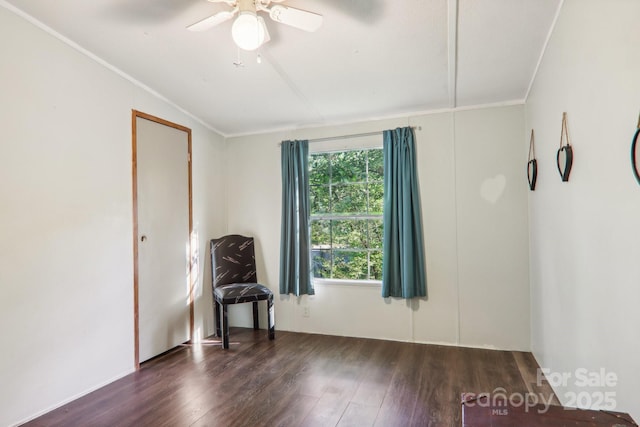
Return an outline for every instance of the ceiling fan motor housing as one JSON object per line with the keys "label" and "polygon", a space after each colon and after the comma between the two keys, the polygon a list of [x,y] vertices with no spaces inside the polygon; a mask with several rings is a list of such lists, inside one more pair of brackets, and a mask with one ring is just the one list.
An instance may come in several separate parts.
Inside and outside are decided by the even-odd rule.
{"label": "ceiling fan motor housing", "polygon": [[256,12],[256,1],[254,0],[238,0],[237,2],[240,13],[245,12],[251,12],[255,14]]}

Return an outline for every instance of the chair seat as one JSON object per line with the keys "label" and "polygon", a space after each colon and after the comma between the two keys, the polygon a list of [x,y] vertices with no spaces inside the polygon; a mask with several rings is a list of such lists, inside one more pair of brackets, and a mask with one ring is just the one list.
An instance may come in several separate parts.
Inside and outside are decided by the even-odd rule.
{"label": "chair seat", "polygon": [[239,283],[235,284],[230,284],[219,286],[214,289],[214,296],[215,300],[224,304],[234,304],[255,301],[267,300],[272,293],[270,289],[263,285],[256,283]]}

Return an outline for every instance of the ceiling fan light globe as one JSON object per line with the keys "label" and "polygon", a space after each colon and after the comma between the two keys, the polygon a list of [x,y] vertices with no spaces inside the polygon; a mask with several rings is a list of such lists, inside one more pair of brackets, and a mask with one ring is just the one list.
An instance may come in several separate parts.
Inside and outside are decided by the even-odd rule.
{"label": "ceiling fan light globe", "polygon": [[232,26],[232,38],[239,48],[250,51],[257,49],[265,40],[265,35],[264,26],[261,25],[256,14],[249,11],[244,11],[236,18]]}

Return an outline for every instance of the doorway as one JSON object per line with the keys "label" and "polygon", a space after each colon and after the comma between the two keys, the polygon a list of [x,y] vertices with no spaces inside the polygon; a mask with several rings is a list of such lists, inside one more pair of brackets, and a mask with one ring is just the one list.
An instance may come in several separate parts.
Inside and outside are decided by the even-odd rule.
{"label": "doorway", "polygon": [[132,149],[134,244],[134,315],[135,365],[137,370],[140,363],[193,339],[193,285],[191,281],[192,184],[191,173],[191,129],[148,114],[132,110]]}

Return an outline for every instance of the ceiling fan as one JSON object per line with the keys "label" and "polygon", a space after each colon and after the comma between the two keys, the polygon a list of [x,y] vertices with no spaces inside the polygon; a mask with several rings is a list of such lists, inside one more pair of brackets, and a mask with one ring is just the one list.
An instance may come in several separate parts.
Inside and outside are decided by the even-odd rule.
{"label": "ceiling fan", "polygon": [[256,49],[270,40],[267,28],[263,17],[258,15],[258,12],[267,12],[273,21],[291,26],[309,32],[314,32],[320,27],[323,21],[322,15],[278,4],[285,0],[207,0],[213,3],[225,3],[233,9],[222,11],[201,20],[187,27],[191,31],[203,31],[214,27],[238,15],[232,26],[232,36],[235,43],[242,49],[251,51]]}

